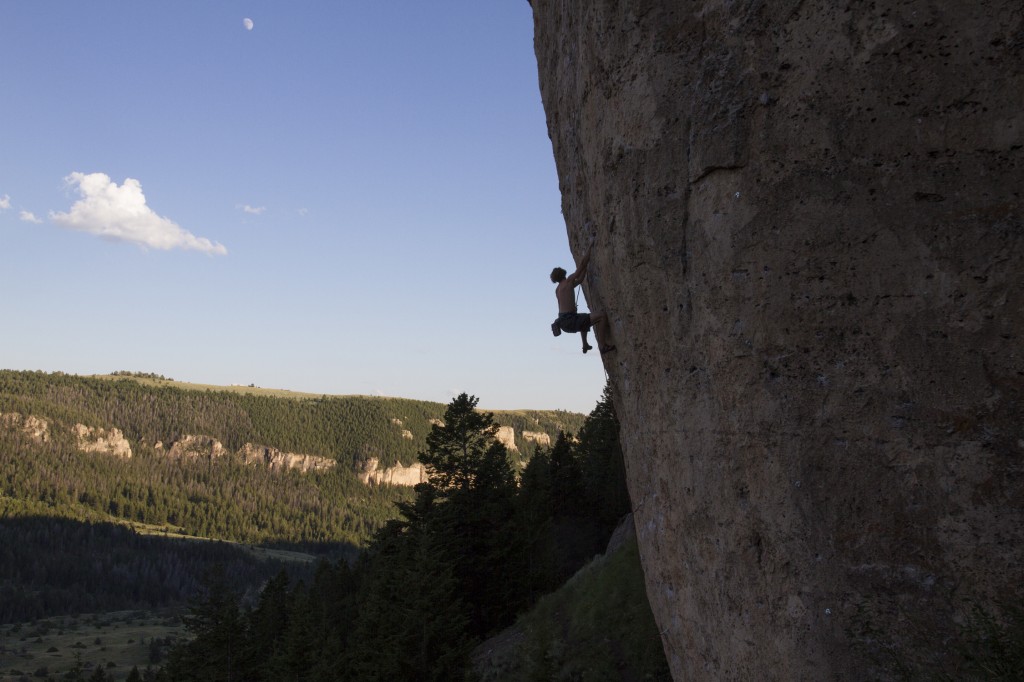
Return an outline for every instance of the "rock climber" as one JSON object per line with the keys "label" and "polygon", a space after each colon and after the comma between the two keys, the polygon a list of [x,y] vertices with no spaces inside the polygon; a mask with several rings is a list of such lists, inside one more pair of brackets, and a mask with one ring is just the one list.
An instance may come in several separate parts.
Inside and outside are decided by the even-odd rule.
{"label": "rock climber", "polygon": [[556,284],[556,296],[558,304],[558,318],[552,326],[553,330],[560,330],[569,333],[580,333],[582,340],[582,352],[586,353],[593,348],[587,341],[588,332],[593,327],[600,353],[604,354],[615,350],[615,346],[608,343],[610,332],[606,313],[578,313],[573,290],[585,280],[593,246],[592,241],[575,272],[568,276],[563,268],[557,267],[552,270],[550,277],[552,282]]}

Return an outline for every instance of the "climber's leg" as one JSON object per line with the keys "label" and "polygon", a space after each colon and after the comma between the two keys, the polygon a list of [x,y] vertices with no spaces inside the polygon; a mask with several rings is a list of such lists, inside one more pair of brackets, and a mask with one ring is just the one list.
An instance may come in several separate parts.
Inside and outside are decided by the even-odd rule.
{"label": "climber's leg", "polygon": [[606,314],[602,313],[591,313],[591,321],[600,352],[603,354],[615,350],[615,346],[610,343],[610,328]]}
{"label": "climber's leg", "polygon": [[585,355],[593,347],[589,345],[587,340],[588,334],[588,330],[589,329],[585,328],[581,330],[582,347],[582,351]]}

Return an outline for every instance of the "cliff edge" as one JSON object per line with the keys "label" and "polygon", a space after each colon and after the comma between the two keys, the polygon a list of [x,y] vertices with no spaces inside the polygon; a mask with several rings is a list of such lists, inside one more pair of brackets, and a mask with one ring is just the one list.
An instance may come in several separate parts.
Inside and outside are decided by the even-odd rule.
{"label": "cliff edge", "polygon": [[618,351],[603,358],[613,386],[648,593],[675,679],[860,679],[887,674],[871,657],[881,650],[928,667],[949,664],[949,639],[968,602],[1011,603],[1024,578],[1024,211],[1024,21],[1019,0],[841,2],[532,0],[540,86],[557,166],[571,248],[579,260],[593,230],[598,234],[585,293],[592,310],[608,311]]}

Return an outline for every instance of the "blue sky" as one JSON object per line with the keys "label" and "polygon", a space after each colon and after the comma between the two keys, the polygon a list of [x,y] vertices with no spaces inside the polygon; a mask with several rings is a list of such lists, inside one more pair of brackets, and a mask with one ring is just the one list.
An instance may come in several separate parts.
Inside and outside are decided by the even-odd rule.
{"label": "blue sky", "polygon": [[181,380],[218,384],[250,384],[318,393],[388,395],[446,402],[462,390],[478,396],[487,409],[540,408],[591,411],[605,382],[600,358],[581,354],[577,335],[552,338],[548,327],[557,312],[548,272],[557,264],[573,270],[537,80],[531,13],[527,0],[255,2],[206,1],[78,3],[0,0],[0,280],[5,308],[0,329],[0,367],[90,374],[122,370],[154,372]]}

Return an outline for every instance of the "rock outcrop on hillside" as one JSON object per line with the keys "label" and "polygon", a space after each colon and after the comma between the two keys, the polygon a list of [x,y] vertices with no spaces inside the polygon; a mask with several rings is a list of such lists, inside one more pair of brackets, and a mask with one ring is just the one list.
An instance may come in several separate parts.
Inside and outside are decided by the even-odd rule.
{"label": "rock outcrop on hillside", "polygon": [[496,440],[501,443],[511,452],[519,452],[515,442],[515,432],[512,426],[499,426],[495,433]]}
{"label": "rock outcrop on hillside", "polygon": [[19,431],[27,436],[35,442],[40,444],[48,442],[50,438],[49,429],[49,423],[44,419],[31,415],[23,415],[17,412],[10,412],[6,413],[0,413],[0,426],[13,431]]}
{"label": "rock outcrop on hillside", "polygon": [[536,443],[538,445],[546,447],[551,447],[551,439],[548,433],[542,432],[523,431],[522,434],[524,440]]}
{"label": "rock outcrop on hillside", "polygon": [[296,469],[304,473],[312,471],[320,471],[332,468],[338,464],[335,460],[319,456],[284,452],[276,448],[246,442],[237,453],[246,464],[267,466],[270,470],[278,471]]}
{"label": "rock outcrop on hillside", "polygon": [[578,260],[597,234],[585,295],[592,309],[609,313],[617,351],[602,358],[612,383],[650,599],[676,679],[859,679],[886,674],[871,668],[871,650],[889,646],[894,657],[941,666],[954,620],[968,601],[1012,603],[1024,577],[1024,490],[1020,464],[1024,451],[1024,151],[1024,21],[1019,0],[938,3],[921,0],[879,0],[869,3],[559,0],[532,0],[540,82],[572,250]]}
{"label": "rock outcrop on hillside", "polygon": [[274,471],[296,469],[305,472],[329,469],[337,465],[336,460],[314,455],[284,452],[276,448],[246,442],[238,451],[233,453],[215,438],[203,435],[188,434],[175,441],[167,451],[166,457],[177,460],[215,459],[226,456],[235,456],[245,464],[264,466]]}
{"label": "rock outcrop on hillside", "polygon": [[172,443],[166,454],[170,459],[179,460],[215,459],[231,452],[224,447],[222,443],[214,438],[203,435],[187,434]]}
{"label": "rock outcrop on hillside", "polygon": [[130,459],[133,454],[129,443],[120,429],[115,428],[105,429],[98,427],[90,427],[80,423],[72,426],[72,433],[76,436],[77,446],[80,451],[110,455],[124,459]]}
{"label": "rock outcrop on hillside", "polygon": [[399,463],[391,467],[379,468],[379,460],[375,458],[369,458],[362,464],[358,474],[361,481],[366,484],[383,484],[407,486],[414,486],[427,480],[427,474],[424,466],[418,462],[405,466]]}

